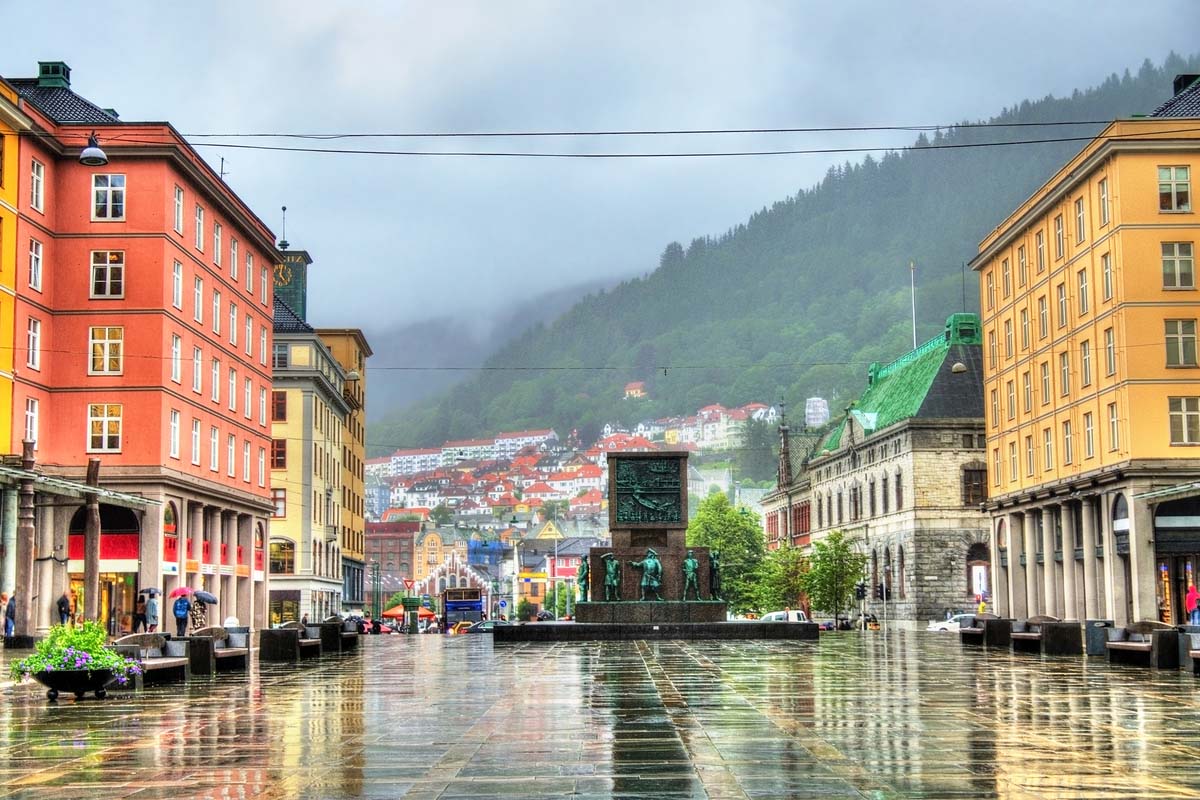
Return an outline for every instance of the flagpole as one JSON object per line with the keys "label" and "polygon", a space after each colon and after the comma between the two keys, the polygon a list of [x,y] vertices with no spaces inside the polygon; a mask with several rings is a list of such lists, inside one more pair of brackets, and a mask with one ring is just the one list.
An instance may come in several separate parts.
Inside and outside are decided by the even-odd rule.
{"label": "flagpole", "polygon": [[913,349],[916,349],[917,345],[916,315],[915,308],[915,261],[910,260],[910,280],[911,292],[912,314],[912,325]]}

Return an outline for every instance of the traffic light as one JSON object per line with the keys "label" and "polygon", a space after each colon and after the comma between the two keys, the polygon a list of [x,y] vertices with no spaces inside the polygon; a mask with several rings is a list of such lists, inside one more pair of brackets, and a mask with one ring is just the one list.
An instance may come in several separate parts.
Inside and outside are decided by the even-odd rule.
{"label": "traffic light", "polygon": [[874,598],[877,600],[884,600],[884,583],[879,583],[875,585]]}
{"label": "traffic light", "polygon": [[855,593],[856,599],[861,600],[866,599],[867,593],[867,588],[865,583],[859,582],[855,588]]}

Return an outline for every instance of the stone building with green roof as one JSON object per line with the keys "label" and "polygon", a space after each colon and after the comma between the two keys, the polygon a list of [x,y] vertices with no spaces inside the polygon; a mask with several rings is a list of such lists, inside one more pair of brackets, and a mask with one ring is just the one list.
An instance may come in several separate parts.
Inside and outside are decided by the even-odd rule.
{"label": "stone building with green roof", "polygon": [[[976,594],[991,591],[987,517],[981,509],[986,493],[982,342],[978,315],[961,313],[949,316],[943,333],[887,364],[871,364],[867,376],[867,385],[793,471],[782,454],[778,487],[762,501],[769,539],[805,548],[835,530],[842,530],[861,552],[868,554],[869,612],[915,628],[952,610],[973,608]],[[788,462],[798,454],[792,449],[785,454]]]}

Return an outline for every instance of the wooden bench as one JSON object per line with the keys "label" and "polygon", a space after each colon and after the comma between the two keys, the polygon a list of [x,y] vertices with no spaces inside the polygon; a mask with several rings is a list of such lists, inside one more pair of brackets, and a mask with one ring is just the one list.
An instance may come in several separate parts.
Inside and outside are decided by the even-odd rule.
{"label": "wooden bench", "polygon": [[1179,668],[1179,633],[1177,629],[1167,624],[1155,621],[1140,621],[1126,626],[1105,629],[1108,636],[1106,650],[1109,663],[1128,663],[1163,669]]}
{"label": "wooden bench", "polygon": [[196,630],[188,639],[191,646],[191,673],[208,675],[223,671],[247,669],[249,657],[248,633],[230,632],[218,625]]}
{"label": "wooden bench", "polygon": [[134,677],[134,689],[141,689],[148,683],[157,683],[189,680],[191,676],[190,657],[190,644],[187,640],[169,639],[159,633],[142,633],[128,635],[116,640],[112,646],[119,654],[138,659],[141,664],[142,672]]}
{"label": "wooden bench", "polygon": [[319,627],[307,626],[295,621],[282,624],[277,628],[264,629],[259,632],[259,662],[293,662],[318,657],[322,654],[322,644]]}
{"label": "wooden bench", "polygon": [[972,645],[992,647],[1008,647],[1011,642],[1012,621],[990,613],[976,614],[972,625],[959,628],[960,642],[965,645]]}

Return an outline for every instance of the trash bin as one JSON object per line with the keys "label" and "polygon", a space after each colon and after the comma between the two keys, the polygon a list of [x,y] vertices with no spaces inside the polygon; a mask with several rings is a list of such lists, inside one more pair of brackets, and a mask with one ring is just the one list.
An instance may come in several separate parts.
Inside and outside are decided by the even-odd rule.
{"label": "trash bin", "polygon": [[1188,625],[1178,625],[1177,628],[1180,634],[1179,639],[1179,665],[1183,668],[1187,669],[1192,667],[1190,652],[1192,648],[1192,635],[1200,635],[1200,626]]}
{"label": "trash bin", "polygon": [[1107,629],[1114,627],[1114,620],[1087,620],[1085,630],[1085,647],[1087,656],[1102,656],[1106,654]]}

